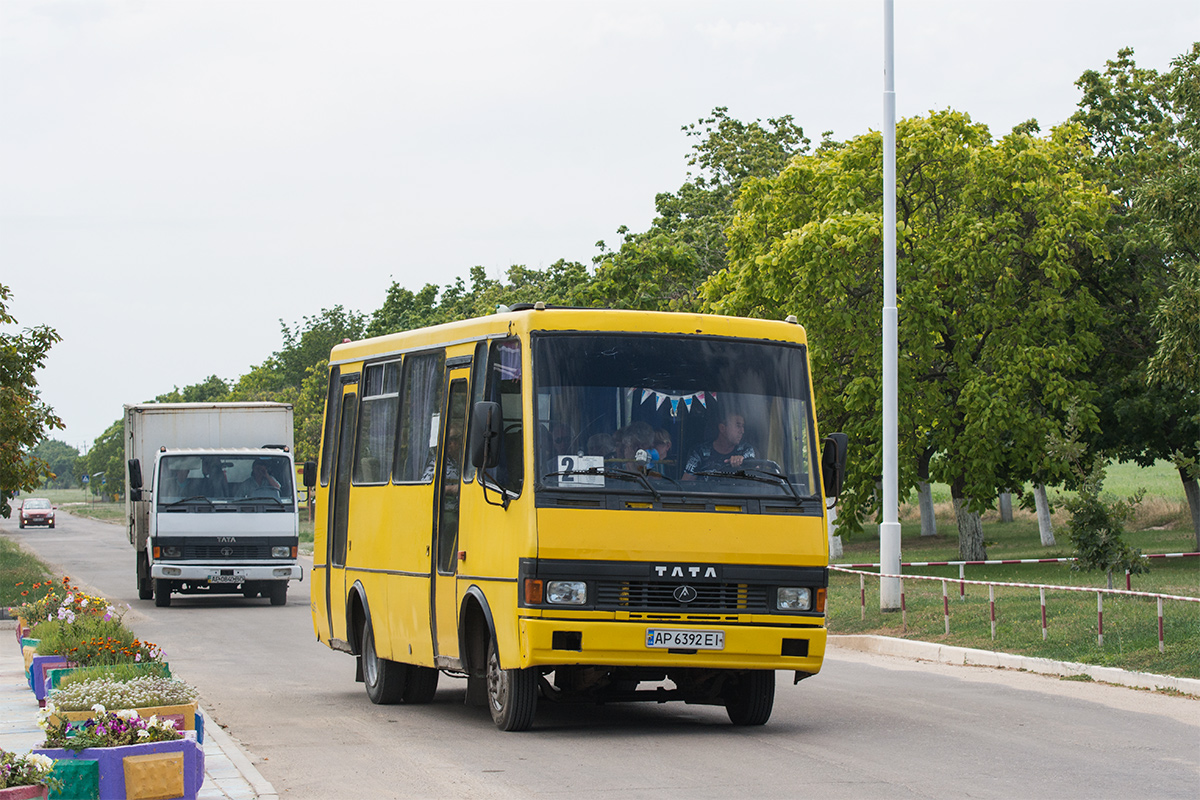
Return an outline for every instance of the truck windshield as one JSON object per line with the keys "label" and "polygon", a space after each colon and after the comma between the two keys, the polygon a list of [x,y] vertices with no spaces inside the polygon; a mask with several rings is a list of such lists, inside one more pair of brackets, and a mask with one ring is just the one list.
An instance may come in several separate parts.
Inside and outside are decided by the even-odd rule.
{"label": "truck windshield", "polygon": [[535,443],[536,471],[541,489],[638,492],[657,496],[671,494],[728,494],[782,497],[797,501],[818,495],[812,413],[805,347],[798,344],[693,336],[541,333],[533,338],[537,422]]}
{"label": "truck windshield", "polygon": [[243,455],[193,455],[163,456],[160,460],[156,500],[157,506],[229,506],[253,503],[292,508],[295,500],[289,460],[285,456]]}

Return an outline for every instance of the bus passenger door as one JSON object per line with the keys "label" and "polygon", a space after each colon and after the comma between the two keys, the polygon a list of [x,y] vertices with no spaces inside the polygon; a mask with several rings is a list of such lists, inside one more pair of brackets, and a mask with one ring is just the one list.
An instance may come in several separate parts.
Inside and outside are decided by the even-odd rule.
{"label": "bus passenger door", "polygon": [[334,466],[330,478],[329,496],[331,500],[328,512],[326,603],[328,611],[331,638],[350,642],[350,634],[346,628],[346,603],[345,568],[347,551],[349,506],[354,439],[358,414],[357,393],[351,392],[343,396],[337,431],[337,442]]}
{"label": "bus passenger door", "polygon": [[440,433],[441,443],[436,497],[434,541],[431,549],[433,574],[431,605],[434,649],[435,655],[453,658],[459,657],[457,618],[458,605],[457,588],[459,507],[464,459],[464,445],[469,395],[467,378],[469,368],[449,370],[447,378],[446,406]]}

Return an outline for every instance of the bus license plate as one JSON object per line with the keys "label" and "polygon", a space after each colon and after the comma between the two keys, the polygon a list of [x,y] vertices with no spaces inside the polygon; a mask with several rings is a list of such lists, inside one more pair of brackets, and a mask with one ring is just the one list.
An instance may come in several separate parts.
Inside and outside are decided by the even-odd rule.
{"label": "bus license plate", "polygon": [[230,575],[218,574],[211,574],[208,579],[208,583],[241,583],[245,581],[245,576],[244,571]]}
{"label": "bus license plate", "polygon": [[724,631],[716,630],[651,629],[646,630],[646,647],[652,648],[689,649],[724,650]]}

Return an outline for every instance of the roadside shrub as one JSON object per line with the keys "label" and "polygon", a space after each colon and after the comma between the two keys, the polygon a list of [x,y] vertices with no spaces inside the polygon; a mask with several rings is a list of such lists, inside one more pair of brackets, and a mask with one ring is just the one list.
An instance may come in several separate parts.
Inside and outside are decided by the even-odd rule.
{"label": "roadside shrub", "polygon": [[74,622],[52,620],[38,625],[33,635],[40,640],[36,651],[41,655],[63,655],[67,660],[82,666],[105,665],[127,663],[139,663],[164,660],[162,651],[154,643],[140,641],[124,626],[119,618],[107,618],[85,615],[76,617]]}
{"label": "roadside shrub", "polygon": [[110,709],[132,709],[162,706],[185,705],[195,700],[199,694],[196,689],[180,680],[158,676],[141,676],[123,680],[106,675],[83,681],[78,681],[55,691],[51,699],[57,709],[63,711],[85,711],[98,704]]}
{"label": "roadside shrub", "polygon": [[60,678],[59,688],[64,689],[75,683],[84,682],[106,677],[118,681],[128,681],[135,678],[148,677],[170,678],[170,669],[166,663],[152,661],[139,664],[123,663],[119,664],[82,667],[73,670]]}

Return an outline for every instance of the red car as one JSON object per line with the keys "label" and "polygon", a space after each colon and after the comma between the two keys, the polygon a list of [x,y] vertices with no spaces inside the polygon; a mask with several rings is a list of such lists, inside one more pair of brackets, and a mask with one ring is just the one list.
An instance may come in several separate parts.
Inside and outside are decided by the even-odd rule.
{"label": "red car", "polygon": [[23,529],[28,525],[45,525],[52,529],[55,527],[55,509],[47,499],[41,498],[30,498],[22,501],[18,511],[18,517],[19,527]]}

